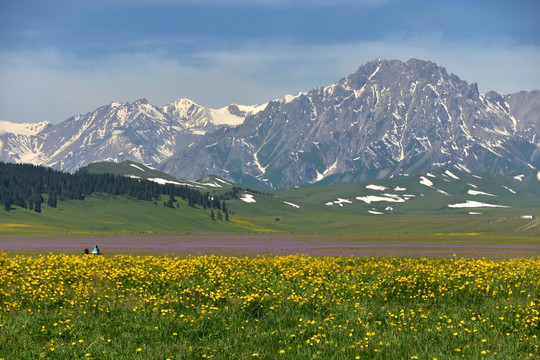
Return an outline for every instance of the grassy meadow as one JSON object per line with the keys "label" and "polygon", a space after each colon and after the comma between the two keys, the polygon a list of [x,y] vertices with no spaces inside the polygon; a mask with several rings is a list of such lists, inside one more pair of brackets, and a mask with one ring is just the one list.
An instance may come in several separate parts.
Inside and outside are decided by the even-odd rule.
{"label": "grassy meadow", "polygon": [[[114,196],[102,194],[94,194],[83,201],[73,200],[59,202],[57,209],[43,205],[41,214],[17,206],[9,212],[0,211],[0,237],[37,237],[82,236],[109,236],[150,234],[165,235],[180,235],[194,232],[217,233],[267,233],[322,234],[339,236],[374,235],[400,235],[467,234],[471,233],[488,234],[498,237],[504,234],[512,244],[514,238],[522,238],[524,233],[534,237],[540,236],[540,211],[536,208],[489,209],[484,215],[472,216],[465,210],[452,211],[416,210],[382,216],[374,216],[367,213],[363,206],[330,207],[308,202],[302,203],[295,200],[288,200],[302,204],[300,209],[283,203],[289,199],[266,195],[255,195],[256,203],[246,203],[240,200],[227,200],[227,206],[232,213],[229,217],[230,221],[218,220],[215,209],[215,221],[211,220],[210,209],[188,207],[186,201],[177,198],[178,207],[171,209],[163,206],[166,196],[154,202],[137,200],[124,196]],[[536,215],[534,220],[523,220],[518,217],[524,213]]]}
{"label": "grassy meadow", "polygon": [[73,255],[8,256],[4,251],[0,254],[0,359],[363,359],[539,359],[540,259],[477,260],[460,258],[437,259],[382,257],[311,257],[307,256],[245,257],[200,256],[183,258],[163,256],[133,256],[119,255],[104,257]]}
{"label": "grassy meadow", "polygon": [[83,201],[71,200],[59,202],[58,208],[43,206],[41,214],[18,207],[9,212],[0,211],[0,236],[13,237],[81,236],[91,236],[96,235],[103,236],[149,234],[175,234],[201,230],[213,232],[241,231],[250,226],[249,221],[244,224],[238,224],[233,221],[228,222],[220,221],[210,221],[210,210],[194,209],[187,206],[187,201],[178,198],[179,207],[172,209],[163,206],[164,196],[156,202],[140,201],[124,196],[113,196],[102,194],[94,194]]}

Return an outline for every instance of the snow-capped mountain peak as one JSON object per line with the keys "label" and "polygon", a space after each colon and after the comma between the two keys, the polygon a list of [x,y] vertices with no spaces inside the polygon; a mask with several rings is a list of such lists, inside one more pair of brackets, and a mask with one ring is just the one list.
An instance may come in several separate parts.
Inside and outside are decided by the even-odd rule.
{"label": "snow-capped mountain peak", "polygon": [[225,126],[229,127],[241,125],[246,117],[264,110],[267,104],[257,105],[253,106],[232,104],[231,105],[216,109],[201,106],[189,99],[185,98],[181,98],[163,107],[162,111],[170,116],[179,120],[185,128],[196,134],[202,134]]}
{"label": "snow-capped mountain peak", "polygon": [[14,123],[4,120],[0,120],[0,135],[7,133],[11,134],[20,135],[24,135],[29,136],[36,135],[51,124],[49,121],[44,121],[36,123]]}

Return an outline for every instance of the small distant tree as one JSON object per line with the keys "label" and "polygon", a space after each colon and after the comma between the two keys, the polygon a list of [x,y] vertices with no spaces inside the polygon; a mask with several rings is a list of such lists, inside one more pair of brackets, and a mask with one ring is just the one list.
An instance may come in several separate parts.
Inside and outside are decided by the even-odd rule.
{"label": "small distant tree", "polygon": [[211,215],[211,220],[213,220],[214,222],[215,218],[215,217],[213,209],[211,209],[211,213],[210,217]]}
{"label": "small distant tree", "polygon": [[36,201],[35,204],[34,211],[38,213],[41,213],[41,203],[40,201]]}
{"label": "small distant tree", "polygon": [[47,205],[50,207],[56,208],[57,206],[57,197],[56,192],[49,192],[47,201]]}

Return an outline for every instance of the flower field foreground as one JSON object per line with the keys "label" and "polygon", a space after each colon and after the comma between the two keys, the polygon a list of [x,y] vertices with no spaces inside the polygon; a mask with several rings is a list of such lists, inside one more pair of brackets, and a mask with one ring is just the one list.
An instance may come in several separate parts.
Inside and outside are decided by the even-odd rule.
{"label": "flower field foreground", "polygon": [[207,256],[183,258],[146,256],[113,256],[107,257],[52,255],[35,257],[9,257],[0,251],[0,358],[7,359],[383,359],[539,359],[540,259],[487,260],[285,256],[248,258]]}

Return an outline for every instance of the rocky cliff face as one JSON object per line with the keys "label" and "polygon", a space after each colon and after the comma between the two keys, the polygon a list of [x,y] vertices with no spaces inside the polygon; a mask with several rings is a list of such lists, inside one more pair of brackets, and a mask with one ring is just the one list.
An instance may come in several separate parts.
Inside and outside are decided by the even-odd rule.
{"label": "rocky cliff face", "polygon": [[536,91],[528,92],[524,91],[504,96],[499,94],[499,97],[506,101],[510,115],[519,120],[519,125],[527,125],[531,123],[534,124],[536,132],[536,144],[540,143],[540,90],[534,90]]}

